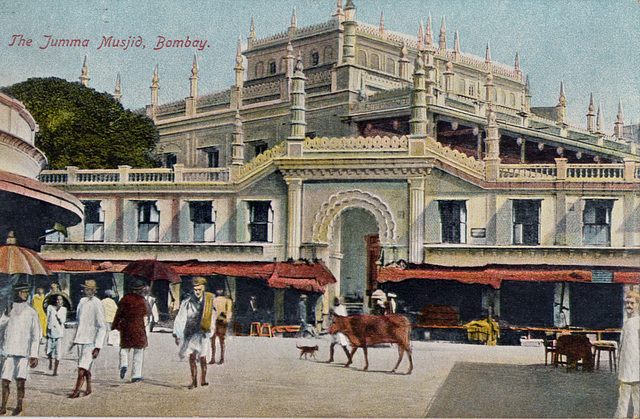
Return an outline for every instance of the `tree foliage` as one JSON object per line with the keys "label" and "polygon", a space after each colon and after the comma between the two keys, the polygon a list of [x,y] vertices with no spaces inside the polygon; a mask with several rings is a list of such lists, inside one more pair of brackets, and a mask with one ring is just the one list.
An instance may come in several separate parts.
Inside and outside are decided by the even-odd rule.
{"label": "tree foliage", "polygon": [[67,165],[87,169],[116,168],[119,165],[129,165],[135,167],[155,167],[159,165],[153,152],[158,136],[157,129],[149,118],[124,109],[120,103],[107,93],[101,93],[80,84],[57,78],[33,78],[1,89],[5,93],[23,102],[40,127],[40,131],[36,135],[36,146],[44,152],[52,169],[64,169]]}

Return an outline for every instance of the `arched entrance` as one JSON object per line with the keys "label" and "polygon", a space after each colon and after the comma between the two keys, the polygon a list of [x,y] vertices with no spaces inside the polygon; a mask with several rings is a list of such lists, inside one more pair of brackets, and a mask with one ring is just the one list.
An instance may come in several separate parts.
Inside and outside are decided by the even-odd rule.
{"label": "arched entrance", "polygon": [[342,262],[340,268],[340,294],[344,296],[348,302],[355,303],[365,302],[368,274],[368,257],[371,241],[378,236],[379,231],[375,216],[363,208],[347,208],[340,215],[340,252],[342,256]]}

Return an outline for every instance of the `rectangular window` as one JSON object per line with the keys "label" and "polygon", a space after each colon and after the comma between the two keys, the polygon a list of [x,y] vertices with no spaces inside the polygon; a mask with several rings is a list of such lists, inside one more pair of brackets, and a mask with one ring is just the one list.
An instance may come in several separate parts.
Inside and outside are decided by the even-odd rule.
{"label": "rectangular window", "polygon": [[250,241],[255,242],[273,242],[273,212],[270,201],[249,201],[250,222],[249,225]]}
{"label": "rectangular window", "polygon": [[267,150],[267,146],[266,142],[261,141],[257,141],[254,146],[255,156],[257,156]]}
{"label": "rectangular window", "polygon": [[189,203],[190,205],[190,219],[193,224],[193,241],[197,243],[211,242],[215,242],[215,213],[213,210],[212,201],[194,201]]}
{"label": "rectangular window", "polygon": [[215,168],[220,167],[219,161],[220,153],[218,149],[214,148],[209,148],[211,149],[206,149],[207,159],[207,167],[211,168]]}
{"label": "rectangular window", "polygon": [[472,85],[470,85],[468,89],[468,95],[470,96],[474,96],[474,86]]}
{"label": "rectangular window", "polygon": [[166,153],[164,154],[165,160],[165,167],[168,168],[172,168],[177,162],[177,158],[176,154],[172,153]]}
{"label": "rectangular window", "polygon": [[138,242],[158,242],[159,238],[159,220],[160,214],[156,206],[156,201],[140,201],[138,204]]}
{"label": "rectangular window", "polygon": [[513,216],[513,244],[520,245],[539,245],[539,240],[540,208],[542,202],[538,200],[513,200],[512,214]]}
{"label": "rectangular window", "polygon": [[466,206],[466,201],[439,201],[439,206],[441,221],[441,226],[442,242],[444,243],[461,244],[466,243],[466,223],[467,219]]}
{"label": "rectangular window", "polygon": [[84,240],[88,242],[102,242],[104,239],[104,212],[101,207],[101,201],[96,200],[94,201],[83,201],[84,207],[84,221],[85,225],[84,234]]}
{"label": "rectangular window", "polygon": [[583,213],[583,244],[589,246],[610,246],[611,217],[611,213],[614,201],[606,199],[594,199],[585,201]]}

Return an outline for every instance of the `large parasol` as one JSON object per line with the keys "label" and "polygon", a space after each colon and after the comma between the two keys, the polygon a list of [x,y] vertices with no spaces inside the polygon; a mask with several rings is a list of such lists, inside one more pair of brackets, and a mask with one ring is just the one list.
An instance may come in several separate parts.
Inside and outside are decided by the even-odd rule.
{"label": "large parasol", "polygon": [[121,272],[134,276],[145,278],[151,281],[164,280],[174,283],[181,281],[179,276],[174,269],[170,266],[155,259],[142,259],[130,263]]}
{"label": "large parasol", "polygon": [[23,247],[17,246],[17,242],[14,233],[10,232],[7,240],[7,244],[0,246],[0,273],[10,274],[45,275],[52,275],[46,266],[45,262],[32,250]]}

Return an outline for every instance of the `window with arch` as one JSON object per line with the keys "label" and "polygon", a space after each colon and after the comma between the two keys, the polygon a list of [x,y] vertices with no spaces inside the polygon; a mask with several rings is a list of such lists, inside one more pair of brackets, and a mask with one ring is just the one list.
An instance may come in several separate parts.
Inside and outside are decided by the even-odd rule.
{"label": "window with arch", "polygon": [[358,51],[357,56],[357,64],[364,67],[365,66],[367,65],[367,55],[365,51]]}
{"label": "window with arch", "polygon": [[395,75],[396,73],[396,66],[395,62],[392,58],[388,58],[387,61],[386,68],[386,72],[390,74]]}
{"label": "window with arch", "polygon": [[311,54],[311,66],[316,66],[320,64],[320,55],[317,51],[313,51]]}
{"label": "window with arch", "polygon": [[264,76],[264,63],[262,62],[258,62],[255,67],[255,73],[254,73],[256,78],[259,78]]}
{"label": "window with arch", "polygon": [[323,62],[327,63],[332,61],[335,59],[334,56],[334,52],[332,47],[330,46],[326,46],[324,49],[324,58]]}
{"label": "window with arch", "polygon": [[370,67],[376,70],[379,70],[380,68],[380,58],[378,54],[373,53],[370,57]]}

